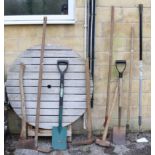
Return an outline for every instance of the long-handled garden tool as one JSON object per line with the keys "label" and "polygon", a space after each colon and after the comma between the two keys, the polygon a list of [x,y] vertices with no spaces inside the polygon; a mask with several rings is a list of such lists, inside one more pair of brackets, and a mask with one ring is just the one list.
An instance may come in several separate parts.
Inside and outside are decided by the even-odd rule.
{"label": "long-handled garden tool", "polygon": [[112,6],[111,9],[111,23],[110,38],[110,45],[109,60],[109,64],[108,77],[107,92],[106,107],[105,118],[104,123],[104,127],[105,127],[107,122],[108,116],[109,105],[110,91],[110,87],[111,75],[112,61],[113,47],[113,40],[114,26],[114,6]]}
{"label": "long-handled garden tool", "polygon": [[39,125],[40,109],[41,96],[42,86],[43,69],[43,65],[44,53],[45,43],[46,29],[47,21],[47,17],[44,17],[43,31],[42,40],[41,48],[40,59],[39,75],[38,84],[38,91],[37,102],[36,113],[35,128],[35,146],[38,151],[47,153],[51,152],[51,148],[45,148],[44,146],[40,147],[42,146],[38,146],[38,137]]}
{"label": "long-handled garden tool", "polygon": [[42,41],[41,50],[40,63],[39,74],[38,85],[38,89],[37,102],[36,113],[35,128],[35,145],[37,149],[38,146],[38,137],[39,125],[40,109],[41,93],[42,89],[42,85],[43,69],[43,63],[44,55],[45,41],[46,29],[47,17],[44,17],[43,32]]}
{"label": "long-handled garden tool", "polygon": [[113,143],[119,145],[125,144],[126,140],[126,127],[122,126],[121,125],[122,109],[122,94],[123,96],[122,92],[123,84],[122,86],[123,82],[122,84],[123,74],[124,73],[126,66],[126,61],[124,60],[116,60],[115,62],[116,68],[119,74],[119,91],[118,106],[118,126],[113,128]]}
{"label": "long-handled garden tool", "polygon": [[132,95],[132,83],[133,69],[133,63],[134,49],[134,27],[132,24],[131,31],[131,42],[130,40],[131,44],[130,58],[130,62],[129,77],[129,84],[128,99],[128,105],[127,114],[127,118],[126,129],[129,130],[130,124],[130,110]]}
{"label": "long-handled garden tool", "polygon": [[59,101],[59,123],[58,121],[59,126],[57,127],[53,127],[52,130],[52,148],[56,150],[63,150],[67,149],[67,129],[66,127],[62,127],[62,121],[63,109],[63,105],[64,89],[64,76],[68,68],[68,61],[64,60],[58,60],[57,63],[57,67],[60,74],[60,84]]}
{"label": "long-handled garden tool", "polygon": [[112,102],[111,108],[108,115],[109,115],[108,120],[107,118],[107,123],[106,124],[103,132],[102,139],[96,139],[96,142],[94,142],[98,145],[105,147],[109,147],[110,146],[110,142],[106,140],[107,135],[110,122],[113,111],[116,104],[116,102],[118,91],[118,86],[116,86],[115,94]]}
{"label": "long-handled garden tool", "polygon": [[138,119],[139,131],[141,130],[142,122],[142,89],[143,73],[143,66],[142,59],[143,43],[143,39],[142,41],[143,37],[143,23],[142,19],[143,15],[143,4],[139,4],[139,114]]}
{"label": "long-handled garden tool", "polygon": [[24,89],[23,82],[23,78],[24,74],[25,66],[24,64],[20,64],[19,80],[20,91],[21,105],[22,122],[22,126],[20,136],[20,138],[16,146],[16,148],[32,149],[35,149],[34,140],[35,139],[26,139],[26,114],[25,99]]}
{"label": "long-handled garden tool", "polygon": [[89,60],[87,56],[86,60],[86,64],[85,68],[86,72],[86,99],[87,115],[87,128],[88,132],[87,136],[87,140],[83,140],[78,142],[71,143],[74,145],[83,145],[92,144],[94,140],[92,133],[92,117],[91,113],[90,98],[90,77],[89,64]]}

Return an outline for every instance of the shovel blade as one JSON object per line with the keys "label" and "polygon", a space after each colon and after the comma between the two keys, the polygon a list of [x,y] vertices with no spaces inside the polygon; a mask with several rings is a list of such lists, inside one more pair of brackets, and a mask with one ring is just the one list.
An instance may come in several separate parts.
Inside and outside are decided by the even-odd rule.
{"label": "shovel blade", "polygon": [[62,127],[60,131],[58,127],[53,127],[52,132],[52,148],[56,150],[66,150],[67,148],[67,128]]}
{"label": "shovel blade", "polygon": [[17,149],[29,149],[36,150],[35,143],[34,139],[19,139],[19,140],[16,146]]}
{"label": "shovel blade", "polygon": [[117,145],[122,145],[126,144],[126,128],[124,127],[114,127],[113,130],[113,143]]}

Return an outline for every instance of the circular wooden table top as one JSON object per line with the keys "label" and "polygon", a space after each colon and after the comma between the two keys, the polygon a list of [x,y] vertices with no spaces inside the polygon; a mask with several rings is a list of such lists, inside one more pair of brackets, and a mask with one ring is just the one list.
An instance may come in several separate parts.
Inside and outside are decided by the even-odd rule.
{"label": "circular wooden table top", "polygon": [[[70,49],[65,48],[58,46],[50,45],[46,45],[45,48],[43,68],[43,72],[42,89],[41,99],[40,118],[39,127],[45,129],[52,129],[53,126],[58,126],[59,101],[59,93],[60,75],[57,68],[56,63],[57,65],[57,60],[68,60],[69,64],[68,69],[65,75],[64,86],[64,95],[63,118],[63,126],[67,126],[75,121],[82,115],[83,115],[86,109],[86,100],[85,77],[85,62],[77,53]],[[36,46],[32,48],[25,51],[19,56],[11,67],[9,72],[7,78],[6,86],[9,100],[11,105],[18,116],[21,117],[21,104],[19,82],[19,69],[21,63],[25,64],[24,81],[25,102],[26,106],[26,119],[28,124],[35,126],[36,106],[37,101],[38,83],[39,72],[40,54],[40,46]]]}

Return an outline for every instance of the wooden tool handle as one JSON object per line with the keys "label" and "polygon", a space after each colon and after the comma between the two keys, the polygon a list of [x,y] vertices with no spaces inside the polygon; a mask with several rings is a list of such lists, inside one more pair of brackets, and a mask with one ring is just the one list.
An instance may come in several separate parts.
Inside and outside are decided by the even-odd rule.
{"label": "wooden tool handle", "polygon": [[110,46],[109,59],[109,63],[108,78],[107,92],[106,107],[105,118],[104,125],[105,127],[108,117],[109,105],[110,91],[110,87],[111,75],[112,65],[112,61],[113,57],[112,59],[113,47],[113,40],[114,26],[114,6],[112,6],[111,9],[111,23],[110,38]]}
{"label": "wooden tool handle", "polygon": [[21,103],[21,107],[22,121],[22,126],[20,136],[21,139],[26,139],[26,114],[25,99],[24,88],[23,83],[23,79],[25,67],[25,65],[21,63],[20,66],[19,81],[20,93]]}
{"label": "wooden tool handle", "polygon": [[131,44],[130,59],[130,64],[129,79],[129,85],[128,98],[128,102],[127,117],[127,126],[129,129],[130,119],[130,110],[132,95],[132,83],[133,69],[133,65],[134,57],[133,59],[134,49],[134,27],[132,24],[131,31]]}
{"label": "wooden tool handle", "polygon": [[117,97],[118,93],[118,87],[117,85],[115,92],[115,93],[111,107],[109,114],[109,116],[107,120],[106,127],[105,125],[104,131],[102,136],[102,140],[105,141],[107,136],[109,126],[112,115],[116,102]]}
{"label": "wooden tool handle", "polygon": [[89,61],[87,57],[86,62],[86,67],[85,65],[86,74],[86,99],[87,113],[87,121],[88,135],[88,139],[92,138],[92,117],[91,113],[90,100],[90,78],[89,65]]}
{"label": "wooden tool handle", "polygon": [[41,93],[42,87],[42,82],[43,66],[44,50],[45,44],[46,28],[47,21],[47,17],[44,17],[43,31],[42,40],[41,50],[40,63],[39,74],[38,85],[38,89],[37,104],[36,113],[35,128],[35,145],[37,148],[38,144],[38,136],[39,124],[40,108]]}
{"label": "wooden tool handle", "polygon": [[123,84],[122,86],[123,82],[122,84],[122,78],[119,78],[119,98],[118,105],[119,103],[118,108],[118,124],[119,128],[121,125],[121,121],[122,109],[122,90]]}

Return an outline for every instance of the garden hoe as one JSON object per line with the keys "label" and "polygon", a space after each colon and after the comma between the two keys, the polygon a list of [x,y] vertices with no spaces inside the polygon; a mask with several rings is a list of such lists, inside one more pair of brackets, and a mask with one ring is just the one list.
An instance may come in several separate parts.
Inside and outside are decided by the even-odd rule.
{"label": "garden hoe", "polygon": [[121,125],[122,105],[122,86],[123,86],[122,84],[123,74],[125,70],[126,66],[126,61],[124,60],[116,60],[115,62],[116,68],[119,74],[119,89],[118,104],[118,126],[113,128],[113,143],[117,145],[122,145],[126,143],[126,127],[122,126]]}
{"label": "garden hoe", "polygon": [[103,132],[102,139],[96,139],[96,142],[94,142],[98,145],[105,147],[109,147],[110,146],[110,142],[106,140],[107,135],[110,122],[113,111],[116,104],[116,102],[118,91],[118,86],[116,86],[115,94],[113,100],[110,111],[109,112],[109,117],[108,117],[106,125]]}
{"label": "garden hoe", "polygon": [[52,148],[56,150],[66,150],[67,148],[67,129],[66,127],[62,127],[62,123],[63,109],[63,105],[64,89],[64,76],[68,68],[68,61],[66,60],[58,60],[57,63],[57,67],[60,74],[60,84],[59,101],[59,123],[58,121],[59,126],[57,127],[53,127],[52,130]]}
{"label": "garden hoe", "polygon": [[19,78],[20,93],[21,103],[21,108],[22,120],[21,118],[22,122],[22,126],[20,136],[20,138],[16,146],[16,148],[31,149],[35,149],[34,140],[35,139],[26,139],[26,114],[25,99],[24,91],[23,80],[24,73],[25,67],[25,65],[21,63],[20,65]]}
{"label": "garden hoe", "polygon": [[87,57],[86,61],[86,65],[85,67],[86,73],[86,98],[87,114],[87,128],[88,132],[87,136],[87,140],[83,140],[78,142],[71,143],[74,145],[86,145],[91,144],[95,141],[94,140],[92,133],[92,118],[91,113],[90,98],[90,79],[89,64],[89,60]]}

